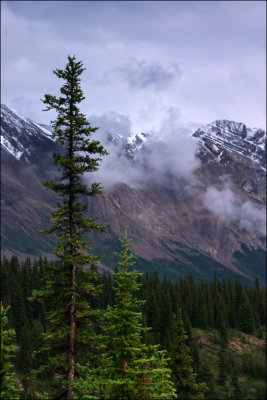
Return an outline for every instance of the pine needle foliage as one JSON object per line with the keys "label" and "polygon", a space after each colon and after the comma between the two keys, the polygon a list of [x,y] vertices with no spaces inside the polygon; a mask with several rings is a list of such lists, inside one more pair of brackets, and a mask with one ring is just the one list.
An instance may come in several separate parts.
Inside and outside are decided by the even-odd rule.
{"label": "pine needle foliage", "polygon": [[[126,229],[122,245],[122,251],[116,254],[119,259],[118,266],[114,275],[115,305],[108,306],[104,314],[104,320],[102,342],[106,345],[102,358],[102,365],[90,374],[95,376],[97,389],[94,398],[105,399],[131,400],[136,399],[172,399],[176,398],[174,387],[170,377],[171,371],[168,367],[165,351],[159,351],[158,346],[146,345],[143,341],[143,335],[147,328],[142,327],[142,315],[140,310],[145,301],[137,299],[137,293],[141,285],[138,281],[142,274],[133,269],[135,255],[129,252],[129,242]],[[93,398],[86,396],[87,387],[83,387],[84,393],[82,399]]]}
{"label": "pine needle foliage", "polygon": [[190,354],[190,348],[186,345],[187,336],[184,329],[181,314],[180,308],[177,313],[177,317],[175,323],[175,337],[172,344],[171,349],[171,360],[172,365],[173,377],[177,392],[178,398],[182,399],[189,398],[204,398],[204,395],[208,388],[205,383],[197,383],[196,379],[196,375],[193,371],[192,364],[192,358]]}
{"label": "pine needle foliage", "polygon": [[0,374],[0,398],[7,400],[16,400],[20,398],[15,377],[14,366],[12,360],[15,356],[16,351],[18,350],[18,346],[15,345],[15,340],[16,334],[14,329],[8,329],[8,321],[7,314],[8,308],[4,309],[1,301],[0,306],[0,313],[1,339]]}
{"label": "pine needle foliage", "polygon": [[74,396],[73,388],[76,375],[76,362],[82,363],[88,356],[84,349],[93,339],[93,335],[90,331],[90,326],[96,316],[87,300],[89,296],[96,295],[100,287],[94,283],[97,279],[97,273],[84,267],[98,263],[98,257],[92,255],[92,249],[83,238],[85,233],[93,231],[105,232],[108,225],[100,226],[97,222],[97,217],[91,218],[85,216],[86,204],[85,197],[102,194],[102,189],[99,183],[92,183],[89,188],[82,179],[84,173],[97,171],[102,156],[108,154],[99,141],[91,140],[90,135],[98,129],[91,126],[85,115],[81,113],[78,107],[80,102],[85,99],[80,84],[80,76],[85,69],[81,61],[77,62],[75,56],[69,57],[65,70],[57,69],[53,73],[65,82],[60,90],[61,96],[57,97],[49,94],[45,95],[43,102],[47,108],[43,111],[55,110],[57,114],[56,120],[52,122],[53,132],[52,136],[63,149],[62,153],[54,153],[53,157],[58,173],[55,179],[44,183],[47,187],[53,190],[59,197],[58,208],[52,214],[52,226],[43,233],[57,235],[57,246],[53,252],[57,257],[58,261],[46,268],[43,288],[33,292],[33,299],[48,303],[51,310],[47,316],[48,328],[44,335],[44,344],[42,351],[47,352],[47,363],[39,368],[38,372],[50,377],[50,381],[57,391],[52,393],[55,398],[65,398],[72,400]]}

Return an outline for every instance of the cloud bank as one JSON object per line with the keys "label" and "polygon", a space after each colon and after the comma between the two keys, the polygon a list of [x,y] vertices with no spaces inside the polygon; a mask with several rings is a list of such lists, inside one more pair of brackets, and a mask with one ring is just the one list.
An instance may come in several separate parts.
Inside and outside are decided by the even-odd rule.
{"label": "cloud bank", "polygon": [[[108,156],[104,157],[99,170],[93,174],[88,174],[88,179],[101,182],[106,191],[112,190],[118,183],[124,183],[136,189],[145,188],[151,185],[159,185],[163,187],[189,191],[193,196],[200,197],[205,208],[209,210],[212,214],[228,222],[236,223],[240,228],[250,232],[266,235],[266,211],[264,207],[238,198],[232,189],[228,175],[221,178],[220,188],[210,185],[203,194],[196,183],[193,173],[200,165],[200,161],[196,156],[197,144],[192,138],[192,127],[185,125],[182,121],[179,109],[169,108],[166,113],[158,128],[145,132],[147,139],[140,150],[136,152],[134,160],[127,159],[121,148],[129,136],[136,136],[132,132],[132,126],[130,117],[112,112],[106,115],[90,116],[91,125],[97,125],[101,127],[95,138],[101,141],[109,152]],[[115,141],[107,141],[107,133],[117,134]],[[139,134],[141,139],[145,138],[138,132],[136,141]]]}
{"label": "cloud bank", "polygon": [[[141,110],[152,104],[155,110],[152,120],[160,122],[162,109],[173,105],[182,108],[184,118],[206,124],[219,118],[245,122],[247,126],[265,127],[266,119],[266,33],[265,1],[161,1],[131,1],[127,2],[119,1],[1,1],[2,40],[1,47],[2,102],[38,122],[49,124],[54,117],[41,111],[43,106],[39,99],[46,93],[56,94],[61,83],[51,72],[56,68],[65,68],[68,54],[75,54],[78,60],[82,60],[86,69],[82,77],[82,85],[86,98],[81,107],[84,114],[104,114],[113,108],[117,113],[130,115],[136,131],[146,123],[146,118],[135,124]],[[105,79],[105,75],[117,69],[116,79]]]}
{"label": "cloud bank", "polygon": [[128,62],[116,68],[115,73],[119,77],[127,84],[129,88],[136,89],[153,89],[159,91],[166,89],[173,83],[175,79],[179,79],[181,77],[182,73],[180,69],[177,64],[173,63],[167,67],[162,66],[161,64],[156,62],[152,63],[145,60],[138,60],[131,58]]}
{"label": "cloud bank", "polygon": [[109,113],[100,115],[93,115],[88,118],[92,126],[95,126],[99,128],[97,133],[96,140],[104,140],[107,133],[112,133],[119,134],[123,136],[129,136],[131,132],[131,121],[129,116],[124,114],[119,114],[114,111],[110,111]]}
{"label": "cloud bank", "polygon": [[[164,118],[157,128],[145,133],[147,139],[140,150],[136,152],[134,161],[130,161],[124,155],[122,151],[122,144],[126,137],[133,136],[131,129],[131,122],[129,117],[112,113],[107,116],[93,116],[89,119],[101,127],[95,138],[103,142],[110,155],[103,158],[100,169],[94,175],[94,179],[99,180],[107,190],[111,189],[116,184],[121,182],[136,188],[144,187],[150,184],[159,184],[162,186],[172,186],[180,180],[191,180],[193,171],[199,166],[199,160],[195,157],[196,149],[196,144],[191,135],[191,130],[181,122],[179,109],[170,108],[166,113]],[[120,134],[119,143],[105,140],[108,132]],[[145,138],[141,134],[141,139]],[[137,132],[137,141],[139,140]]]}
{"label": "cloud bank", "polygon": [[220,190],[212,186],[208,187],[202,198],[204,206],[216,216],[222,218],[228,222],[233,222],[238,224],[240,228],[249,231],[251,231],[266,235],[266,211],[264,207],[255,205],[248,201],[243,201],[237,197],[230,188],[229,184],[225,184],[224,188]]}

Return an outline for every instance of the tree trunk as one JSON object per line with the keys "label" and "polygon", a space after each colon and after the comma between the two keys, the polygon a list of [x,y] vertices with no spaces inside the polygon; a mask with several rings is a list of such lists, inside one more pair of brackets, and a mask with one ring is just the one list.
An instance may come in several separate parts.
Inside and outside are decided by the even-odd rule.
{"label": "tree trunk", "polygon": [[[76,288],[76,265],[73,261],[70,266],[71,268],[71,290],[72,292],[70,300],[70,326],[69,341],[68,364],[69,369],[68,376],[68,387],[67,400],[73,400],[74,396],[74,392],[73,388],[75,373],[75,358],[74,354],[75,348],[76,326],[75,310],[76,302],[76,296],[75,292]],[[74,204],[74,174],[72,169],[70,169],[69,180],[69,230],[71,242],[71,247],[70,252],[73,257],[76,253],[76,249],[72,242],[73,236],[75,235],[74,214],[73,206]],[[70,124],[71,134],[69,142],[69,160],[73,160],[73,134],[74,136],[72,120],[73,116],[73,102],[71,98],[70,105],[70,113],[71,117]]]}
{"label": "tree trunk", "polygon": [[[69,347],[68,361],[69,369],[68,378],[69,386],[67,396],[67,400],[73,400],[74,393],[73,391],[73,387],[75,371],[75,360],[74,356],[75,342],[76,328],[75,313],[75,309],[76,297],[75,293],[72,293],[71,299],[70,314],[70,324]],[[72,264],[71,276],[72,284],[72,288],[73,292],[75,291],[76,279],[76,265]]]}

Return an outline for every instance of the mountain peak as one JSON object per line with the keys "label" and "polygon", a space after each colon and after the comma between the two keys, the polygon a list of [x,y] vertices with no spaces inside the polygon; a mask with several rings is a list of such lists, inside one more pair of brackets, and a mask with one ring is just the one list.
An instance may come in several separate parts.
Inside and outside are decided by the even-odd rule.
{"label": "mountain peak", "polygon": [[[209,163],[214,160],[220,163],[226,163],[233,162],[232,156],[237,155],[255,166],[265,170],[266,168],[266,132],[260,128],[253,128],[247,127],[245,123],[219,119],[199,129],[193,133],[193,137],[198,141],[199,147],[199,152],[202,153],[202,159]],[[33,156],[34,149],[37,146],[52,148],[51,127],[43,124],[36,123],[29,119],[24,117],[14,109],[2,104],[1,107],[1,140],[2,150],[10,154],[18,160],[23,159],[27,161]],[[143,133],[133,134],[127,137],[118,134],[110,133],[107,136],[107,141],[121,147],[121,153],[129,159],[134,160],[137,152],[141,149],[148,138],[148,135]]]}
{"label": "mountain peak", "polygon": [[[254,165],[263,169],[266,169],[266,132],[260,128],[249,128],[244,123],[231,121],[222,119],[223,120],[217,120],[209,124],[202,128],[199,128],[193,135],[197,140],[200,146],[200,152],[209,153],[220,162],[224,161],[229,162],[231,158],[229,155],[238,155]],[[228,154],[226,158],[225,155],[226,151]]]}
{"label": "mountain peak", "polygon": [[136,152],[140,150],[143,146],[147,139],[148,135],[144,133],[140,133],[136,134],[132,133],[131,135],[127,137],[123,137],[122,135],[112,133],[108,133],[107,136],[108,142],[114,143],[115,145],[119,145],[121,148],[122,154],[123,154],[129,159],[134,160]]}
{"label": "mountain peak", "polygon": [[[167,173],[159,174],[160,169],[155,169],[152,160],[158,163],[160,157],[168,157],[169,153],[164,152],[164,142],[153,143],[154,138],[142,133],[129,135],[107,134],[106,139],[112,148],[110,152],[116,157],[122,156],[120,169],[125,168],[125,175],[129,173],[129,183],[138,167],[145,178],[140,187],[119,183],[115,185],[99,199],[90,199],[88,211],[88,216],[100,215],[100,223],[111,222],[110,242],[105,242],[112,252],[114,237],[120,236],[126,224],[131,227],[135,245],[133,249],[141,259],[148,260],[154,266],[154,259],[163,261],[163,269],[167,265],[164,260],[171,260],[170,272],[180,276],[181,271],[192,271],[202,278],[204,273],[213,274],[215,268],[226,268],[222,273],[232,272],[244,275],[242,262],[239,270],[235,256],[246,244],[250,260],[253,253],[258,261],[265,250],[264,228],[262,229],[264,217],[265,190],[266,186],[263,165],[265,154],[264,144],[265,132],[257,128],[248,128],[245,124],[224,120],[217,120],[197,130],[193,135],[198,144],[200,162],[195,165],[194,176],[184,180],[174,179],[168,173],[175,159],[171,158],[164,169]],[[51,140],[49,128],[21,116],[15,111],[6,106],[1,106],[2,124],[2,171],[3,236],[6,241],[6,251],[13,253],[38,254],[51,248],[51,242],[43,239],[37,231],[42,229],[49,212],[54,209],[57,199],[55,195],[44,188],[42,182],[54,178],[55,174],[51,153],[63,151],[55,141]],[[109,180],[113,173],[112,165],[107,163],[103,170]],[[253,263],[246,268],[253,277],[260,268]],[[232,186],[227,186],[225,181],[220,178],[228,176]],[[200,265],[195,269],[195,262],[199,255]],[[129,160],[129,170],[123,156]],[[119,174],[116,182],[120,182],[120,170]]]}
{"label": "mountain peak", "polygon": [[29,119],[24,117],[15,110],[1,103],[1,144],[2,150],[18,160],[22,159],[26,161],[33,160],[34,156],[34,150],[37,146],[48,149],[52,141],[51,136],[51,131],[48,126],[36,123]]}

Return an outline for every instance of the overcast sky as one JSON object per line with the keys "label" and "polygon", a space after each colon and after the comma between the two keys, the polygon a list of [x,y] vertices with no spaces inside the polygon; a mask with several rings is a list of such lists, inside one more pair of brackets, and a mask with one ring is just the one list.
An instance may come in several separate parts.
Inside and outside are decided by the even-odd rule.
{"label": "overcast sky", "polygon": [[82,60],[86,69],[82,77],[82,85],[86,98],[81,107],[88,117],[97,116],[111,126],[135,132],[157,130],[170,110],[175,110],[180,119],[189,124],[206,124],[218,119],[227,119],[246,123],[249,127],[266,127],[266,88],[266,2],[260,1],[149,1],[95,2],[87,1],[1,1],[2,49],[1,81],[3,103],[38,122],[49,123],[54,115],[42,112],[43,105],[40,100],[47,93],[56,94],[62,81],[53,75],[52,69],[65,67],[68,54],[75,54],[78,60]]}

